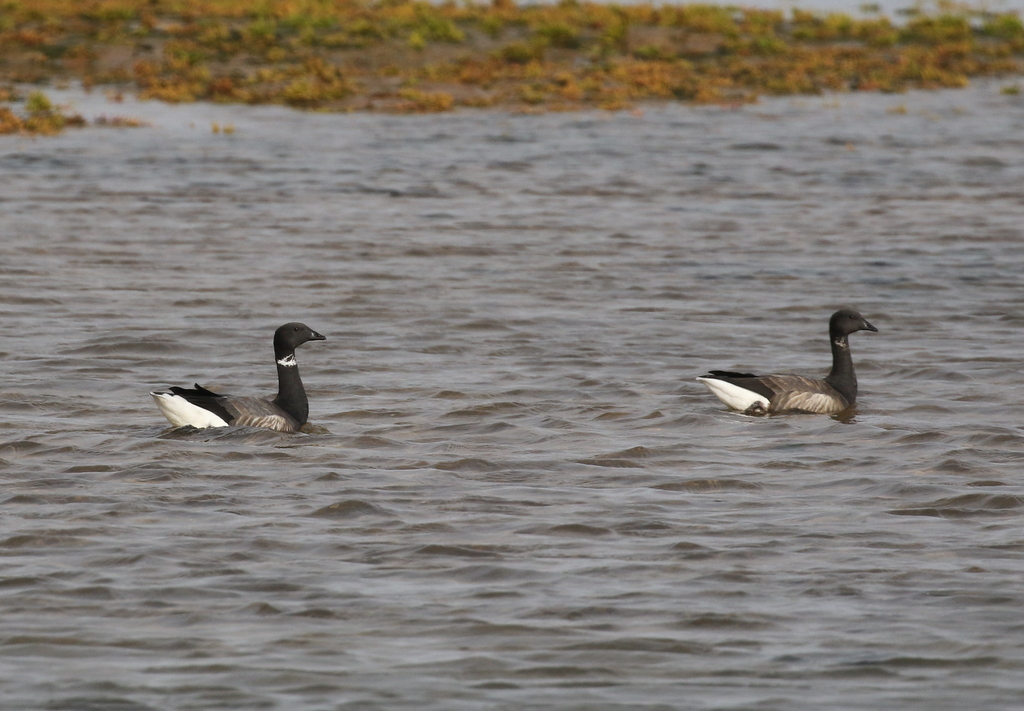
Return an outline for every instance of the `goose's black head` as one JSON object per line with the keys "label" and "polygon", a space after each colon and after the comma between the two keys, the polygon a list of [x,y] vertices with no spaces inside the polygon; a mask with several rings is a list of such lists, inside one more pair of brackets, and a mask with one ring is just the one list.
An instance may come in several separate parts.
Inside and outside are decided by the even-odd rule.
{"label": "goose's black head", "polygon": [[284,354],[294,352],[295,348],[310,340],[326,340],[324,336],[311,329],[303,323],[291,322],[280,327],[275,331],[274,342],[275,353]]}
{"label": "goose's black head", "polygon": [[863,330],[875,332],[879,330],[871,324],[857,311],[849,308],[844,308],[834,313],[830,319],[829,330],[830,334],[833,339],[841,338],[844,339],[850,334],[854,332]]}

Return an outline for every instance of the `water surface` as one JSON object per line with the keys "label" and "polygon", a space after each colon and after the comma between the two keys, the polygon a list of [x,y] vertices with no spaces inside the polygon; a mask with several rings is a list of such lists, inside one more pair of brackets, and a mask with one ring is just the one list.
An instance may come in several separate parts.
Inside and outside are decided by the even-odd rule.
{"label": "water surface", "polygon": [[[1024,99],[999,93],[1002,81],[949,92],[770,100],[743,108],[667,106],[636,112],[529,116],[471,112],[417,117],[306,114],[277,108],[109,104],[98,94],[61,93],[90,119],[101,113],[149,118],[151,129],[84,129],[51,139],[0,139],[0,307],[5,336],[0,346],[0,691],[3,709],[780,709],[1018,709],[1024,701],[1021,352],[1024,197]],[[710,367],[823,373],[828,366],[827,318],[839,306],[856,305],[881,331],[850,338],[862,393],[854,416],[752,418],[729,412],[693,378]],[[150,400],[149,389],[195,383],[237,394],[273,394],[272,331],[300,319],[329,338],[298,350],[317,434],[287,435],[252,429],[172,431]]]}

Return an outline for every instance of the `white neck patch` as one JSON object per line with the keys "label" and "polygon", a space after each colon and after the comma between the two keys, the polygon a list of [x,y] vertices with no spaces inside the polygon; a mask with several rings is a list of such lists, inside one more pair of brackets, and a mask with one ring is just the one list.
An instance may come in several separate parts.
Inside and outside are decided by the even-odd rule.
{"label": "white neck patch", "polygon": [[283,358],[276,361],[278,365],[288,367],[293,367],[297,366],[297,363],[294,354],[289,354]]}

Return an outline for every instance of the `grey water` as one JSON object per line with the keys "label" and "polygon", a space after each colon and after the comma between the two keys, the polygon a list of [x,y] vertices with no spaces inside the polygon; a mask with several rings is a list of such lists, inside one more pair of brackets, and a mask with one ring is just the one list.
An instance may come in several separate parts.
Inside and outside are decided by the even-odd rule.
{"label": "grey water", "polygon": [[[1024,10],[1024,0],[969,0],[963,4],[944,0],[733,0],[715,0],[706,2],[702,0],[701,4],[719,5],[729,7],[752,7],[781,12],[787,16],[795,9],[821,14],[840,13],[859,18],[884,16],[896,24],[902,24],[907,18],[922,14],[938,14],[968,8],[978,13],[1021,14]],[[640,4],[649,0],[622,0],[619,4]],[[550,3],[555,0],[535,0]]]}
{"label": "grey water", "polygon": [[[744,107],[649,106],[633,112],[524,115],[475,111],[433,116],[329,115],[270,108],[108,102],[101,93],[53,92],[89,118],[118,114],[150,120],[148,129],[88,128],[50,138],[0,137],[0,709],[140,711],[162,709],[402,710],[611,709],[1017,709],[1024,706],[1024,388],[1021,383],[1024,253],[1024,98],[1000,92],[1010,79],[947,92],[775,99]],[[712,368],[823,374],[828,366],[827,317],[844,304],[859,308],[880,331],[850,337],[862,394],[851,415],[750,417],[729,411],[693,378]],[[273,330],[298,319],[328,337],[297,351],[310,402],[312,433],[291,435],[253,429],[171,430],[147,392],[194,382],[235,395],[274,394]]]}

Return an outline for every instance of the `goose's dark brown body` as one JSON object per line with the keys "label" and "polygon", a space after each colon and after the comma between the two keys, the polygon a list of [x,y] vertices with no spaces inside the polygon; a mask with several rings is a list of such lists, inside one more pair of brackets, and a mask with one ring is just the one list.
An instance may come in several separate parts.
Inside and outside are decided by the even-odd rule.
{"label": "goose's dark brown body", "polygon": [[275,331],[274,346],[279,385],[278,395],[272,400],[253,397],[219,395],[197,384],[194,389],[175,387],[151,393],[161,411],[172,425],[179,426],[207,427],[240,426],[260,427],[285,432],[296,432],[306,423],[308,416],[308,402],[295,359],[295,348],[309,340],[325,340],[325,337],[301,323],[290,323],[282,326]]}
{"label": "goose's dark brown body", "polygon": [[833,361],[832,368],[824,379],[790,374],[776,374],[759,376],[755,374],[713,370],[698,379],[726,404],[749,414],[773,414],[795,412],[818,414],[837,414],[852,407],[856,402],[858,387],[848,343],[848,335],[859,330],[878,331],[857,312],[851,309],[842,309],[831,316],[829,329]]}

